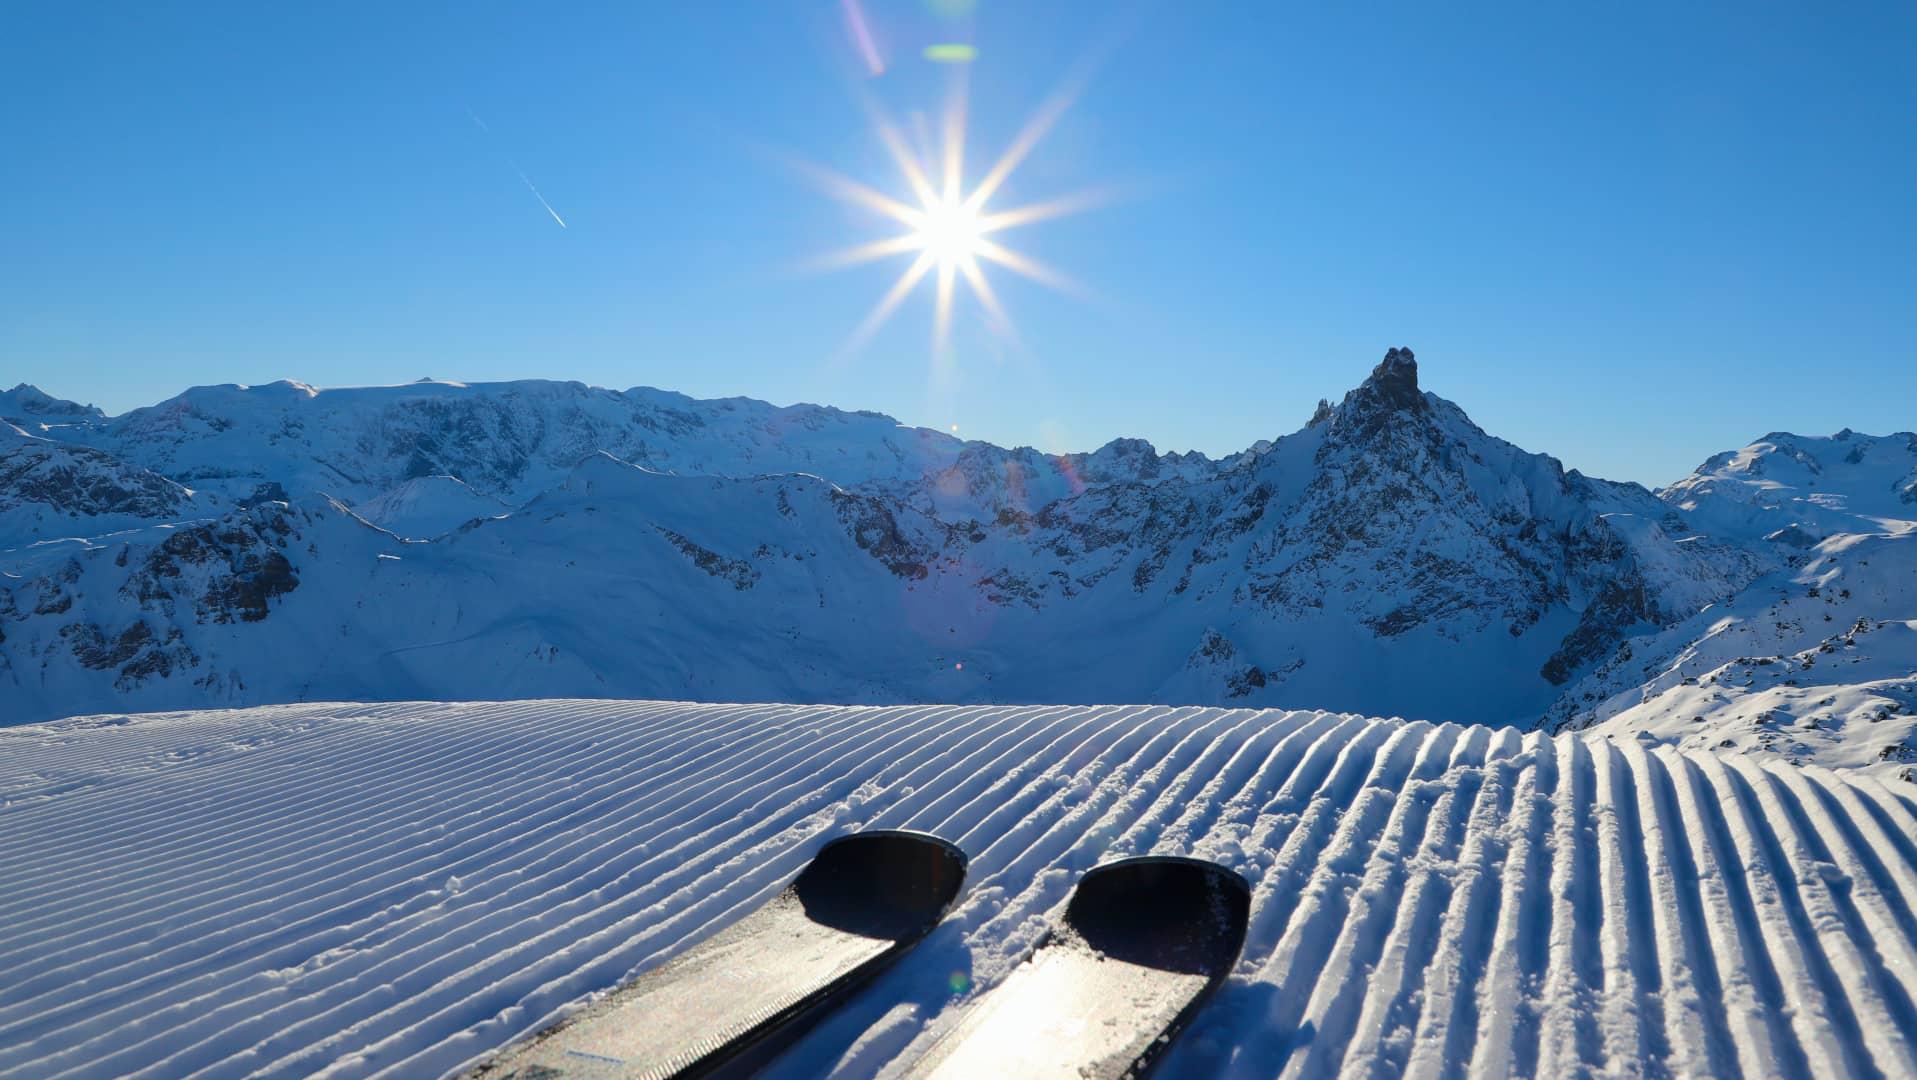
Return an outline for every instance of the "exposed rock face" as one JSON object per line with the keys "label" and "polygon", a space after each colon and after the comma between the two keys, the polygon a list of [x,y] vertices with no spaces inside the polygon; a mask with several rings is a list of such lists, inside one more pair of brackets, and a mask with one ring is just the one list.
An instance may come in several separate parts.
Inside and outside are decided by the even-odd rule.
{"label": "exposed rock face", "polygon": [[188,517],[197,509],[190,491],[148,470],[123,464],[107,452],[32,438],[0,444],[0,549],[47,538],[94,534],[146,523]]}
{"label": "exposed rock face", "polygon": [[928,575],[927,563],[933,556],[933,551],[907,537],[901,529],[896,515],[880,500],[835,491],[830,494],[841,523],[859,546],[893,574],[902,578],[923,579]]}
{"label": "exposed rock face", "polygon": [[150,550],[121,588],[121,595],[158,614],[177,617],[186,603],[196,623],[258,622],[268,617],[270,601],[294,590],[300,582],[283,550],[296,537],[294,512],[285,504],[264,504],[211,523],[173,531]]}
{"label": "exposed rock face", "polygon": [[1668,620],[1660,611],[1651,593],[1636,574],[1627,574],[1606,584],[1587,606],[1580,617],[1577,628],[1567,635],[1540,671],[1553,685],[1563,685],[1578,673],[1610,655],[1632,630],[1660,625]]}
{"label": "exposed rock face", "polygon": [[[23,671],[37,669],[43,679],[52,677],[65,662],[84,672],[98,672],[119,695],[134,695],[157,687],[171,700],[224,700],[212,692],[238,683],[239,676],[207,669],[193,639],[205,639],[205,628],[259,623],[267,619],[275,603],[300,585],[292,561],[303,515],[282,504],[268,504],[214,521],[142,535],[113,545],[88,546],[0,595],[0,623],[12,621],[14,657],[6,665],[19,680]],[[294,634],[280,639],[275,648],[294,655],[302,645]],[[20,605],[22,595],[32,601],[29,609]],[[18,661],[34,660],[31,669]]]}
{"label": "exposed rock face", "polygon": [[147,470],[125,467],[102,451],[36,440],[22,441],[0,450],[0,508],[8,509],[32,502],[76,518],[118,515],[157,518],[182,511],[189,495],[181,486]]}
{"label": "exposed rock face", "polygon": [[1384,415],[1394,411],[1415,412],[1428,407],[1419,388],[1417,367],[1414,354],[1410,348],[1390,348],[1380,363],[1374,368],[1366,382],[1346,399],[1351,411],[1369,415]]}
{"label": "exposed rock face", "polygon": [[655,526],[658,532],[703,572],[729,582],[738,590],[750,589],[758,580],[759,574],[744,560],[729,558],[704,547],[676,532],[661,526]]}

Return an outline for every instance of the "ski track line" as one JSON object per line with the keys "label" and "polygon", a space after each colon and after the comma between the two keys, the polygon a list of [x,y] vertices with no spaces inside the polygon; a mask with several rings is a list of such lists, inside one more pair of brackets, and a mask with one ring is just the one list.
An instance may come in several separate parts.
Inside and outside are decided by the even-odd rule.
{"label": "ski track line", "polygon": [[[1345,906],[1343,923],[1304,1005],[1302,1022],[1292,1022],[1291,1027],[1307,1026],[1315,1033],[1304,1054],[1291,1056],[1286,1072],[1290,1075],[1325,1075],[1335,1068],[1338,1050],[1349,1043],[1351,1029],[1358,1023],[1366,970],[1385,944],[1386,917],[1393,912],[1406,861],[1411,858],[1427,824],[1430,802],[1420,793],[1401,793],[1373,787],[1364,794],[1372,806],[1382,797],[1389,815],[1375,851],[1356,830],[1339,836],[1339,851],[1328,855],[1343,878],[1338,891]],[[1416,757],[1408,773],[1394,776],[1401,783],[1430,760],[1426,752],[1437,740],[1425,736],[1415,741]],[[1337,903],[1324,904],[1324,926],[1336,915]]]}
{"label": "ski track line", "polygon": [[1557,758],[1558,778],[1553,797],[1551,832],[1546,843],[1551,862],[1548,909],[1543,914],[1546,957],[1541,993],[1534,1074],[1541,1076],[1576,1076],[1585,1072],[1584,1063],[1601,1060],[1601,1037],[1595,1016],[1602,975],[1595,932],[1602,916],[1596,889],[1596,841],[1592,832],[1593,778],[1589,748],[1582,742],[1569,740],[1546,745]]}
{"label": "ski track line", "polygon": [[1379,834],[1387,831],[1401,802],[1396,793],[1415,764],[1425,725],[1407,725],[1382,729],[1388,736],[1376,757],[1352,756],[1351,761],[1371,766],[1352,798],[1337,800],[1345,805],[1333,808],[1330,797],[1314,801],[1314,808],[1329,810],[1314,817],[1312,824],[1336,828],[1322,843],[1312,843],[1316,833],[1293,834],[1293,842],[1310,843],[1319,850],[1309,876],[1302,881],[1267,872],[1274,889],[1296,897],[1292,905],[1271,904],[1268,925],[1277,926],[1284,906],[1283,930],[1259,973],[1259,980],[1277,987],[1265,1009],[1265,1038],[1244,1056],[1278,1060],[1290,1050],[1317,982],[1315,978],[1343,936],[1336,931],[1345,921],[1346,907]]}
{"label": "ski track line", "polygon": [[[364,864],[357,852],[348,850],[338,861],[344,861]],[[441,851],[457,851],[458,847],[451,845],[441,844],[435,846]],[[416,884],[421,880],[421,876],[415,876],[409,879],[411,882]],[[284,923],[286,911],[282,911],[278,919]],[[513,804],[508,800],[504,800],[501,805],[510,806]],[[489,794],[489,798],[498,800],[497,794]],[[150,952],[146,959],[150,963],[152,958]],[[455,866],[452,872],[457,873],[459,867]],[[445,880],[442,876],[439,881]],[[508,813],[503,810],[502,813]],[[228,914],[230,919],[231,913]]]}
{"label": "ski track line", "polygon": [[[419,808],[412,819],[395,814],[389,826],[377,833],[353,829],[349,815],[334,814],[318,818],[332,827],[297,831],[294,842],[276,845],[280,849],[301,853],[307,866],[316,866],[322,876],[341,861],[378,864],[370,849],[374,840],[393,840],[398,846],[410,843],[423,814],[431,815],[432,798],[453,785],[443,784],[411,787],[412,805]],[[136,938],[147,939],[156,920],[176,910],[160,903],[165,896],[191,887],[190,902],[183,910],[200,913],[213,912],[220,924],[231,924],[240,911],[232,907],[231,898],[238,887],[209,890],[196,884],[199,876],[215,879],[225,876],[224,867],[245,858],[247,853],[226,848],[193,859],[194,864],[206,868],[204,875],[189,875],[185,885],[131,899],[121,896],[125,909],[135,913],[131,921]],[[532,816],[552,801],[566,798],[567,784],[541,778],[515,787],[491,789],[491,798],[503,806],[515,806],[520,816]],[[308,854],[342,831],[354,832],[354,844],[350,849],[329,851],[322,855]],[[115,923],[105,918],[88,921],[94,934],[109,933]],[[526,802],[518,801],[521,793],[542,788],[539,798]],[[271,876],[279,867],[271,862],[258,865],[262,876]],[[436,846],[441,852],[457,850],[452,837]],[[150,959],[150,953],[143,952],[142,960]]]}
{"label": "ski track line", "polygon": [[1783,1022],[1785,1005],[1782,986],[1763,947],[1763,930],[1720,803],[1695,762],[1681,758],[1671,763],[1679,778],[1678,803],[1698,880],[1698,892],[1709,933],[1726,1028],[1740,1066],[1747,1071],[1791,1077],[1808,1076],[1808,1063],[1789,1054],[1794,1048],[1777,1028]]}
{"label": "ski track line", "polygon": [[1233,866],[1255,890],[1245,949],[1233,976],[1165,1061],[1167,1076],[1917,1076],[1917,811],[1903,794],[1835,772],[1594,739],[1302,712],[1158,706],[830,706],[565,700],[486,703],[321,704],[77,719],[0,732],[0,1076],[48,1077],[437,1076],[456,1072],[716,932],[778,891],[827,840],[864,827],[926,828],[962,845],[972,862],[967,890],[944,925],[774,1062],[773,1077],[864,1076],[901,1067],[1025,959],[1086,868],[1129,853],[1195,854]]}
{"label": "ski track line", "polygon": [[1508,758],[1488,762],[1470,813],[1465,817],[1459,855],[1450,869],[1450,899],[1441,921],[1437,945],[1423,973],[1421,1002],[1403,1075],[1410,1077],[1434,1077],[1461,1066],[1462,1043],[1476,1032],[1470,1025],[1455,1022],[1468,1017],[1467,1008],[1489,949],[1490,912],[1486,910],[1492,894],[1486,880],[1501,852],[1496,832],[1508,809],[1513,770]]}
{"label": "ski track line", "polygon": [[1470,1076],[1491,1078],[1533,1073],[1537,1038],[1535,1009],[1525,991],[1539,984],[1547,938],[1542,928],[1548,913],[1541,903],[1553,850],[1549,843],[1527,843],[1528,838],[1543,838],[1549,833],[1549,811],[1559,774],[1553,746],[1540,737],[1531,737],[1530,761],[1522,768],[1512,810],[1500,830],[1499,846],[1507,853],[1490,949],[1474,1008],[1479,1019],[1477,1052],[1469,1064]]}
{"label": "ski track line", "polygon": [[[189,848],[186,844],[166,854],[170,859],[196,855],[192,862],[202,870],[171,891],[212,899],[198,883],[199,878],[219,879],[226,864],[259,858],[256,847],[289,853],[284,858],[297,858],[311,848],[323,846],[330,837],[354,826],[349,815],[313,813],[328,801],[323,797],[319,802],[293,806],[247,804],[231,807],[227,817],[267,816],[287,823],[281,827],[258,830],[215,846]],[[513,737],[509,731],[497,736],[497,748],[484,757],[449,756],[440,768],[426,775],[434,782],[421,785],[418,781],[419,770],[395,770],[391,782],[375,786],[357,785],[350,774],[331,786],[334,792],[352,786],[355,798],[370,801],[385,800],[394,789],[416,796],[409,803],[430,815],[433,797],[443,791],[460,791],[460,774],[489,775],[494,765],[511,762],[526,768],[541,764],[523,751],[516,758],[511,749]],[[520,793],[542,788],[563,793],[564,783],[555,784],[548,773],[521,771],[515,788],[495,788],[495,797],[517,798]],[[388,817],[379,833],[361,832],[356,838],[362,851],[374,840],[408,836],[415,823],[395,814]],[[140,862],[124,865],[124,875],[97,881],[98,889],[111,889],[127,874],[139,874]],[[163,896],[154,892],[126,906],[149,911]],[[201,821],[186,818],[179,827],[189,830],[200,827]],[[168,814],[149,812],[148,821],[167,821]],[[308,861],[324,868],[329,861],[319,857]],[[228,780],[222,776],[210,783],[223,784]]]}
{"label": "ski track line", "polygon": [[1603,962],[1601,1019],[1605,1040],[1603,1068],[1606,1072],[1628,1076],[1668,1074],[1669,1038],[1663,1026],[1657,957],[1658,940],[1652,925],[1650,891],[1643,856],[1643,838],[1635,810],[1635,782],[1615,745],[1607,742],[1590,744],[1599,794],[1593,810],[1597,825],[1601,903],[1600,947]]}
{"label": "ski track line", "polygon": [[1663,757],[1647,753],[1641,744],[1631,740],[1618,745],[1634,777],[1638,816],[1643,828],[1643,858],[1651,888],[1653,921],[1666,1021],[1672,1040],[1672,1068],[1680,1076],[1721,1075],[1731,1067],[1715,1036],[1726,1030],[1721,997],[1715,982],[1715,961],[1708,955],[1709,937],[1697,908],[1696,874],[1684,846],[1678,843],[1682,832],[1669,805],[1668,778]]}
{"label": "ski track line", "polygon": [[[1397,796],[1387,834],[1399,836],[1397,846],[1370,860],[1358,895],[1361,923],[1353,929],[1351,968],[1360,984],[1328,985],[1316,993],[1336,995],[1321,1005],[1327,1023],[1341,1012],[1356,1012],[1349,1021],[1348,1046],[1340,1071],[1351,1076],[1372,1076],[1384,1045],[1385,1027],[1411,965],[1406,960],[1415,940],[1431,865],[1424,852],[1450,831],[1449,821],[1458,795],[1454,787],[1434,781],[1449,769],[1459,729],[1443,726],[1423,742],[1418,759]],[[1322,1064],[1327,1075],[1342,1047],[1329,1044],[1311,1047],[1311,1064]],[[1388,921],[1381,933],[1376,927]]]}
{"label": "ski track line", "polygon": [[1739,759],[1730,764],[1753,792],[1776,846],[1794,868],[1794,882],[1784,890],[1816,966],[1815,975],[1826,998],[1848,999],[1849,1006],[1831,1017],[1837,1040],[1849,1053],[1856,1072],[1892,1076],[1917,1076],[1917,1065],[1906,1034],[1913,1027],[1907,1001],[1886,1000],[1883,987],[1898,985],[1877,959],[1878,950],[1858,923],[1850,897],[1853,884],[1827,856],[1822,838],[1804,824],[1789,792],[1774,771],[1751,767],[1753,763]]}

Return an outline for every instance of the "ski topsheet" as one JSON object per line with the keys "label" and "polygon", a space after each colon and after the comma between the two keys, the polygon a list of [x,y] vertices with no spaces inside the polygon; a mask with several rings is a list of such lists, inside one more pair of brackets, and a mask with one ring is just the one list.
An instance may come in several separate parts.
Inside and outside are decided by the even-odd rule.
{"label": "ski topsheet", "polygon": [[1063,917],[1030,958],[1000,986],[992,990],[906,1073],[913,1077],[1128,1077],[1145,1075],[1234,966],[1246,934],[1251,890],[1242,877],[1216,864],[1174,857],[1140,857],[1110,863],[1090,870],[1075,888]]}
{"label": "ski topsheet", "polygon": [[503,1054],[473,1073],[491,1080],[543,1080],[553,1078],[700,1076],[733,1068],[741,1072],[909,949],[937,924],[959,894],[966,868],[965,855],[952,844],[924,833],[873,829],[828,843],[784,891],[742,920],[618,990],[582,1014]]}

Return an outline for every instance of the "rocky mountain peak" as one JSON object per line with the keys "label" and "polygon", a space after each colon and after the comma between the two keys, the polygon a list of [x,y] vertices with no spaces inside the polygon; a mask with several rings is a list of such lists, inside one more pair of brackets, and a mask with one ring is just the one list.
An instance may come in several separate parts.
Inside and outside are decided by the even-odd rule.
{"label": "rocky mountain peak", "polygon": [[1410,347],[1388,349],[1384,358],[1372,371],[1356,393],[1368,391],[1388,407],[1408,410],[1425,408],[1426,403],[1419,389],[1416,359]]}
{"label": "rocky mountain peak", "polygon": [[1416,361],[1411,348],[1390,348],[1364,382],[1346,394],[1340,405],[1328,413],[1314,414],[1312,425],[1328,421],[1336,444],[1371,443],[1381,439],[1397,443],[1415,431],[1428,433],[1433,409],[1419,388]]}

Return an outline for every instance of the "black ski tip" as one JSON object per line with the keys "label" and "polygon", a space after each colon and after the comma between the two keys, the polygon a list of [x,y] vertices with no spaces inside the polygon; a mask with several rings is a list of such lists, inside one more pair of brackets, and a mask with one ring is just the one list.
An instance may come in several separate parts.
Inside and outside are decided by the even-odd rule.
{"label": "black ski tip", "polygon": [[1162,970],[1210,975],[1221,979],[1236,962],[1246,934],[1251,896],[1250,884],[1237,872],[1213,862],[1177,856],[1137,856],[1102,864],[1087,872],[1075,888],[1062,921],[1070,932],[1105,956]]}
{"label": "black ski tip", "polygon": [[932,834],[910,830],[874,829],[839,837],[824,846],[790,886],[810,918],[826,926],[867,937],[908,941],[918,939],[939,921],[957,899],[965,879],[968,859],[956,845]]}

